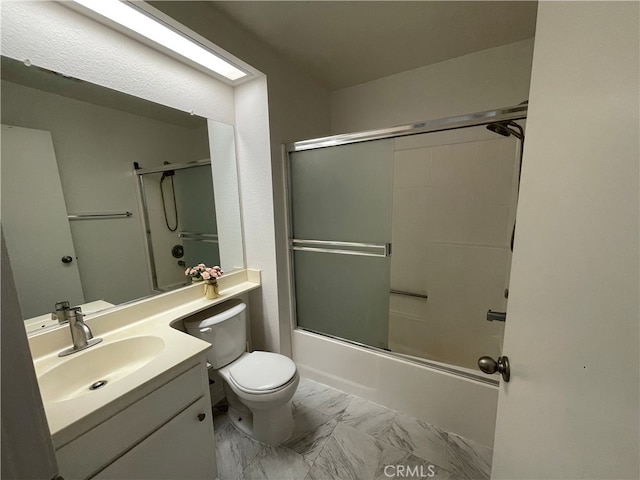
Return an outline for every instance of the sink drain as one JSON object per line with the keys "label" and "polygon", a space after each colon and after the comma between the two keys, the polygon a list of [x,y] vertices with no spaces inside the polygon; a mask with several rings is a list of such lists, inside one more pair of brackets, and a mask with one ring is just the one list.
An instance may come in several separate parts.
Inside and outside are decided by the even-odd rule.
{"label": "sink drain", "polygon": [[106,385],[107,384],[107,380],[101,380],[94,382],[89,388],[89,390],[96,390]]}

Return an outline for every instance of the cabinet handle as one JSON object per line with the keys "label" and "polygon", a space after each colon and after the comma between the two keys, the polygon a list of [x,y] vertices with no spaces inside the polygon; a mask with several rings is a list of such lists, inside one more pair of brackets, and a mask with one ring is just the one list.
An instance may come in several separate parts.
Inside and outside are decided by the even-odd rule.
{"label": "cabinet handle", "polygon": [[204,421],[205,417],[206,419],[206,415],[205,413],[201,413],[197,415],[199,416],[197,417],[199,421]]}

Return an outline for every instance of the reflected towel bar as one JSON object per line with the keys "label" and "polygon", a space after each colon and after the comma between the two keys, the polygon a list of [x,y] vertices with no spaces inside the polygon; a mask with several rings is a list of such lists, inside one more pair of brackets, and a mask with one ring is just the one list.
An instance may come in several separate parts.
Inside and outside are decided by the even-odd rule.
{"label": "reflected towel bar", "polygon": [[424,294],[409,292],[391,289],[389,293],[394,294],[420,298],[427,299],[429,295]]}
{"label": "reflected towel bar", "polygon": [[67,216],[69,220],[83,220],[104,219],[127,218],[133,216],[133,213],[126,211],[128,212],[114,213],[101,213],[79,214],[71,214]]}

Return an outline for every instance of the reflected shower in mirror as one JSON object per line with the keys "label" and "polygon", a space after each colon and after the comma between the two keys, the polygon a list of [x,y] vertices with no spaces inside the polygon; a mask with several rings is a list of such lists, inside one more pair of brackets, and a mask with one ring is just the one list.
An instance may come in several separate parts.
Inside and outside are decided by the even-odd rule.
{"label": "reflected shower in mirror", "polygon": [[220,265],[213,185],[209,160],[183,164],[168,164],[159,168],[145,169],[137,168],[146,228],[153,288],[161,290],[167,290],[185,285],[185,269],[201,263],[211,266]]}
{"label": "reflected shower in mirror", "polygon": [[[43,315],[37,322],[43,324],[57,301],[68,300],[73,304],[87,304],[86,313],[185,285],[184,269],[192,263],[220,263],[226,272],[244,267],[237,181],[233,127],[198,117],[138,98],[2,57],[2,221],[23,315],[26,319]],[[220,145],[209,145],[210,132],[216,132]],[[217,241],[235,248],[220,253]],[[214,197],[214,192],[223,207],[216,213]],[[145,188],[141,191],[139,179],[144,177]]]}

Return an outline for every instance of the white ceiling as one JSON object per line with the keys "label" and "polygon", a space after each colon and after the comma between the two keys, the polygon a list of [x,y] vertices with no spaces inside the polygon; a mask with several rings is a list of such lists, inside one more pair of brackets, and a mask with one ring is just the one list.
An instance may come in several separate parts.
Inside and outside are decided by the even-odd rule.
{"label": "white ceiling", "polygon": [[209,5],[224,12],[322,83],[332,91],[496,46],[517,42],[534,36],[537,5],[535,1],[451,1],[212,1]]}

